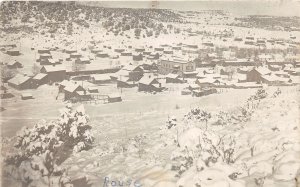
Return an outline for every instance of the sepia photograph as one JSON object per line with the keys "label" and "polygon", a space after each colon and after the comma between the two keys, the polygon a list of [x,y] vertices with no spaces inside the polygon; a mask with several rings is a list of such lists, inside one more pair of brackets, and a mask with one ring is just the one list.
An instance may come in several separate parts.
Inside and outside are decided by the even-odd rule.
{"label": "sepia photograph", "polygon": [[152,1],[148,0],[56,1],[30,1],[0,0],[0,67],[1,71],[0,130],[0,187],[296,187],[300,186],[300,0],[168,0]]}

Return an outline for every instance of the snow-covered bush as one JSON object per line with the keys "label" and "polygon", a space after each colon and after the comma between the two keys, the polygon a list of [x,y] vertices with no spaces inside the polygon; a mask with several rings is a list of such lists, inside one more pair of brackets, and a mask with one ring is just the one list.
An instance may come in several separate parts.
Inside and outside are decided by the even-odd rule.
{"label": "snow-covered bush", "polygon": [[[43,181],[44,185],[48,184],[49,185],[60,186],[69,181],[65,177],[61,177],[65,171],[58,166],[73,152],[74,153],[90,148],[94,140],[94,139],[90,131],[91,127],[88,123],[89,120],[82,105],[73,110],[71,105],[67,105],[64,109],[61,110],[61,116],[56,120],[48,122],[44,121],[39,122],[31,129],[25,128],[18,133],[14,151],[6,157],[5,161],[9,168],[13,168],[11,175],[13,175],[20,179],[27,184],[34,182],[39,182]],[[42,187],[42,184],[37,185]]]}
{"label": "snow-covered bush", "polygon": [[208,112],[199,108],[198,106],[197,108],[191,109],[191,111],[184,117],[188,119],[189,120],[195,120],[199,122],[205,122],[205,127],[207,131],[208,120],[209,121],[212,117],[211,113]]}
{"label": "snow-covered bush", "polygon": [[178,170],[178,174],[182,173],[188,169],[200,159],[204,163],[206,167],[208,167],[219,161],[223,163],[230,164],[234,162],[234,154],[236,142],[234,138],[230,135],[219,135],[212,131],[203,130],[199,128],[192,128],[182,133],[179,137],[179,148],[174,151],[172,158],[176,163],[173,167],[174,170]]}
{"label": "snow-covered bush", "polygon": [[272,97],[274,98],[278,97],[281,93],[281,91],[278,87],[277,90],[274,92]]}

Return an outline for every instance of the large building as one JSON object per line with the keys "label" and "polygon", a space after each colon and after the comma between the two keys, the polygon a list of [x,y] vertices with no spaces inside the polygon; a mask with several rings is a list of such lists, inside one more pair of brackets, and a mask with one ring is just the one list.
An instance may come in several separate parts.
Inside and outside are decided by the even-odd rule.
{"label": "large building", "polygon": [[171,73],[178,74],[181,76],[184,76],[195,73],[195,75],[197,74],[195,70],[196,70],[196,65],[194,61],[180,57],[173,56],[171,57],[161,58],[159,65],[159,73],[163,74],[167,74]]}

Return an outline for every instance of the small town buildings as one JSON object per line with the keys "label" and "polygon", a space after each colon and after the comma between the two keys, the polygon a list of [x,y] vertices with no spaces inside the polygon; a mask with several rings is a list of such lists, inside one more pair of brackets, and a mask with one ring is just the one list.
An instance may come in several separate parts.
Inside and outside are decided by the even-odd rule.
{"label": "small town buildings", "polygon": [[30,93],[22,93],[21,95],[21,99],[24,100],[33,99],[33,95]]}
{"label": "small town buildings", "polygon": [[[129,81],[136,81],[140,80],[143,76],[144,71],[143,70],[140,66],[128,65],[124,66],[120,71],[120,73],[123,73],[123,76],[127,71],[128,75]],[[117,73],[118,75],[118,72]]]}
{"label": "small town buildings", "polygon": [[121,53],[125,51],[125,49],[123,48],[117,48],[113,50],[116,51],[114,52]]}
{"label": "small town buildings", "polygon": [[78,50],[74,49],[68,48],[70,49],[65,49],[65,53],[70,54],[78,52],[76,51]]}
{"label": "small town buildings", "polygon": [[52,57],[52,55],[47,53],[42,53],[44,54],[40,54],[37,60],[35,61],[40,62],[41,65],[46,64],[47,64],[49,63],[49,59],[53,58]]}
{"label": "small town buildings", "polygon": [[266,83],[266,84],[274,86],[287,85],[292,83],[292,80],[288,78],[285,78],[279,77],[275,75],[263,75],[262,78],[262,83]]}
{"label": "small town buildings", "polygon": [[96,56],[101,58],[105,58],[109,57],[108,53],[104,52],[98,52]]}
{"label": "small town buildings", "polygon": [[61,64],[61,60],[59,59],[54,59],[50,58],[50,59],[41,60],[40,63],[40,65],[56,65]]}
{"label": "small town buildings", "polygon": [[99,93],[99,91],[97,87],[89,87],[88,90],[89,93]]}
{"label": "small town buildings", "polygon": [[246,74],[252,69],[250,69],[247,67],[239,67],[241,68],[237,68],[237,72],[241,74]]}
{"label": "small town buildings", "polygon": [[10,49],[12,50],[7,50],[7,54],[11,56],[19,56],[20,55],[20,51],[16,49]]}
{"label": "small town buildings", "polygon": [[103,51],[101,50],[103,49],[95,48],[91,50],[92,53],[97,54]]}
{"label": "small town buildings", "polygon": [[278,65],[268,65],[268,69],[272,71],[277,71],[281,70],[282,67]]}
{"label": "small town buildings", "polygon": [[182,76],[184,76],[185,73],[195,73],[195,75],[196,77],[197,72],[195,72],[196,68],[196,66],[195,62],[188,59],[185,59],[180,57],[172,56],[172,57],[161,59],[158,67],[159,69],[159,73],[163,74],[167,74],[171,73],[178,74]]}
{"label": "small town buildings", "polygon": [[45,53],[50,54],[50,49],[38,49],[38,53],[40,54],[44,54]]}
{"label": "small town buildings", "polygon": [[48,83],[59,82],[63,81],[66,77],[66,68],[64,66],[60,65],[46,65],[41,68],[40,73],[48,74],[47,75],[47,77]]}
{"label": "small town buildings", "polygon": [[142,67],[144,71],[150,71],[154,72],[158,71],[158,67],[157,63],[154,62],[149,60],[145,60],[147,61],[143,61],[141,65],[140,64],[141,69]]}
{"label": "small town buildings", "polygon": [[267,68],[263,67],[258,67],[260,68],[255,68],[249,71],[246,76],[246,81],[249,82],[258,82],[258,83],[262,82],[263,79],[262,76],[267,75],[271,75],[271,71]]}
{"label": "small town buildings", "polygon": [[8,79],[8,84],[9,86],[18,90],[31,89],[32,87],[32,85],[31,78],[25,75],[17,74],[16,76],[9,80]]}
{"label": "small town buildings", "polygon": [[138,83],[138,91],[153,92],[160,92],[164,90],[165,89],[162,85],[158,80],[158,79],[150,75],[144,75],[146,76],[142,77]]}
{"label": "small town buildings", "polygon": [[180,78],[180,75],[176,74],[168,73],[170,74],[166,75],[166,83],[182,83],[187,82]]}
{"label": "small town buildings", "polygon": [[199,97],[200,97],[212,94],[217,93],[217,90],[214,88],[203,88],[200,90],[196,90],[192,91],[192,96]]}
{"label": "small town buildings", "polygon": [[121,51],[121,56],[132,56],[132,52],[124,51],[122,53]]}
{"label": "small town buildings", "polygon": [[142,61],[143,60],[143,56],[140,52],[140,54],[136,53],[132,55],[134,61]]}
{"label": "small town buildings", "polygon": [[36,88],[41,85],[46,84],[47,84],[48,80],[47,79],[47,74],[41,73],[40,73],[36,75],[32,78],[32,84],[34,88]]}
{"label": "small town buildings", "polygon": [[199,90],[200,90],[200,86],[198,84],[194,83],[193,84],[189,84],[188,88],[190,91]]}
{"label": "small town buildings", "polygon": [[111,79],[110,75],[106,74],[95,74],[90,76],[90,81],[95,84],[102,84],[111,83],[112,79]]}
{"label": "small town buildings", "polygon": [[70,54],[70,58],[74,58],[77,59],[81,57],[82,57],[82,55],[76,52]]}
{"label": "small town buildings", "polygon": [[21,63],[15,60],[16,61],[11,61],[7,63],[7,67],[10,69],[13,69],[22,68],[23,66]]}
{"label": "small town buildings", "polygon": [[205,79],[198,79],[196,80],[196,84],[198,84],[201,88],[208,87],[216,87],[220,86],[220,82],[221,83],[219,79],[207,78],[203,78]]}
{"label": "small town buildings", "polygon": [[122,101],[121,95],[117,93],[113,93],[113,94],[108,95],[108,101],[109,103],[120,102]]}
{"label": "small town buildings", "polygon": [[144,52],[145,50],[145,48],[141,47],[135,48],[135,51],[138,52]]}
{"label": "small town buildings", "polygon": [[163,52],[164,50],[164,48],[162,47],[155,47],[154,50],[155,51]]}
{"label": "small town buildings", "polygon": [[147,59],[151,60],[155,60],[159,59],[160,56],[159,53],[155,52],[151,52],[147,58]]}
{"label": "small town buildings", "polygon": [[85,97],[83,96],[87,94],[87,92],[81,85],[76,82],[67,82],[65,85],[65,87],[63,89],[65,96],[65,100],[68,100],[72,98],[76,98]]}
{"label": "small town buildings", "polygon": [[81,57],[83,58],[79,58],[75,60],[75,63],[86,64],[90,64],[91,63],[90,59],[86,57]]}

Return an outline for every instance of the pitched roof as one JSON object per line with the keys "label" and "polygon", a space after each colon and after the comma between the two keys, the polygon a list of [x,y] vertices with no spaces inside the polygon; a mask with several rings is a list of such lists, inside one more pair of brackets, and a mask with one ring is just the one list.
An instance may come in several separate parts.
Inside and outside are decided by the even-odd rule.
{"label": "pitched roof", "polygon": [[79,87],[81,87],[83,89],[81,86],[81,85],[71,82],[69,83],[71,84],[67,84],[65,88],[64,89],[64,90],[72,93],[73,92]]}
{"label": "pitched roof", "polygon": [[60,65],[54,65],[56,66],[51,65],[47,65],[42,67],[45,68],[46,73],[47,72],[55,72],[62,71],[66,71],[66,68],[64,66]]}
{"label": "pitched roof", "polygon": [[131,65],[127,65],[123,67],[122,70],[133,71],[137,69],[138,68],[140,67],[138,66]]}
{"label": "pitched roof", "polygon": [[47,74],[41,73],[37,74],[37,75],[33,77],[33,79],[38,80],[40,80],[47,76]]}
{"label": "pitched roof", "polygon": [[102,79],[102,81],[107,80],[111,80],[110,76],[106,74],[94,74],[96,75],[91,75],[91,77],[97,81],[101,81]]}
{"label": "pitched roof", "polygon": [[158,82],[156,78],[152,76],[151,76],[146,75],[142,77],[139,81],[139,83],[147,85],[151,85],[149,84],[153,83],[153,81],[157,81]]}
{"label": "pitched roof", "polygon": [[8,79],[8,83],[14,84],[16,85],[20,85],[31,79],[30,77],[19,74],[17,75],[13,78],[9,80]]}
{"label": "pitched roof", "polygon": [[16,61],[11,61],[7,63],[7,65],[12,66],[17,63],[18,64],[22,65],[21,64],[21,63],[15,60]]}
{"label": "pitched roof", "polygon": [[166,75],[167,78],[171,78],[174,79],[179,78],[179,75],[177,74],[170,73]]}
{"label": "pitched roof", "polygon": [[271,72],[268,68],[262,67],[258,67],[260,68],[255,68],[256,71],[262,75],[270,74]]}

